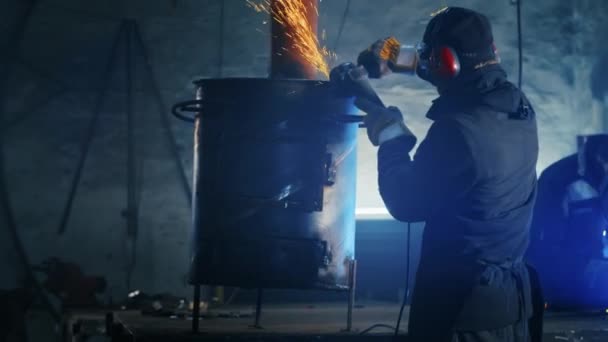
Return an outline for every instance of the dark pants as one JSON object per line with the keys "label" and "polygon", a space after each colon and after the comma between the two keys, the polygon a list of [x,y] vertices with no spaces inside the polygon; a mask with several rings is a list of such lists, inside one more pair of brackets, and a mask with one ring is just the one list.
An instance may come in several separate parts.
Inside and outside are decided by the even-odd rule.
{"label": "dark pants", "polygon": [[[537,272],[531,266],[525,265],[529,276],[529,282],[531,298],[531,308],[524,310],[532,315],[528,321],[521,320],[513,325],[493,330],[461,330],[455,329],[451,318],[456,316],[461,306],[456,302],[449,300],[455,298],[465,298],[462,292],[447,293],[456,287],[445,288],[443,292],[432,291],[435,297],[439,294],[446,294],[443,306],[436,304],[437,300],[423,291],[419,291],[412,301],[412,309],[416,309],[418,313],[423,312],[420,316],[410,316],[409,326],[410,336],[408,341],[415,342],[540,342],[542,337],[542,326],[544,306],[544,302]],[[482,310],[493,310],[489,307]],[[434,311],[428,310],[429,306]],[[419,317],[423,317],[422,321]]]}
{"label": "dark pants", "polygon": [[454,334],[452,338],[452,342],[542,342],[542,337],[544,306],[544,299],[542,294],[540,282],[538,274],[532,266],[527,265],[528,272],[530,276],[530,282],[532,293],[533,316],[528,321],[528,337],[522,336],[522,332],[524,328],[521,323],[515,325],[500,329],[488,331],[466,332],[459,332]]}
{"label": "dark pants", "polygon": [[526,340],[524,336],[521,336],[522,327],[515,325],[500,329],[488,331],[466,332],[461,332],[453,334],[452,342],[529,342],[530,340]]}

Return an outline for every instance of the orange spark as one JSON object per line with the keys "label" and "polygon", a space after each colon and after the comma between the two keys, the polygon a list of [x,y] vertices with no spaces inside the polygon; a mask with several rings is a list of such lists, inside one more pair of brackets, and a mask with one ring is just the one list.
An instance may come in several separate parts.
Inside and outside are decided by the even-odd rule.
{"label": "orange spark", "polygon": [[[292,28],[294,33],[293,40],[293,44],[287,48],[297,53],[307,62],[328,78],[330,70],[328,60],[336,57],[335,53],[331,52],[327,47],[321,45],[317,37],[317,33],[313,31],[312,25],[308,20],[306,12],[306,7],[302,0],[276,0],[276,6],[271,6],[270,0],[263,0],[257,3],[251,0],[246,0],[247,4],[257,12],[262,12],[270,14],[273,20],[285,27]],[[318,9],[315,5],[314,10],[318,15]]]}

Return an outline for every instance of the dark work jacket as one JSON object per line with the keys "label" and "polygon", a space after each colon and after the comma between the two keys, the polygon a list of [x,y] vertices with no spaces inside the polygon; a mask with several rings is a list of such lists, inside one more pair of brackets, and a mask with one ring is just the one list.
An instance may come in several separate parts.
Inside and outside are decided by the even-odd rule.
{"label": "dark work jacket", "polygon": [[427,117],[434,121],[412,160],[407,153],[412,149],[405,136],[382,143],[378,153],[379,185],[381,195],[391,215],[402,221],[425,221],[420,262],[417,274],[410,315],[410,333],[415,340],[440,341],[448,338],[450,331],[495,329],[513,324],[521,317],[521,286],[516,279],[527,281],[527,273],[519,262],[523,256],[529,240],[529,226],[535,197],[538,144],[535,114],[522,92],[507,81],[501,66],[490,66],[442,93],[429,110]]}

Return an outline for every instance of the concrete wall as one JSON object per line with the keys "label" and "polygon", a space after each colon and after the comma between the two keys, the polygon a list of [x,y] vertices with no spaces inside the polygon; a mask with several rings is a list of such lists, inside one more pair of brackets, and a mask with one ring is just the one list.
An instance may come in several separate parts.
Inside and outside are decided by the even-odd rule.
{"label": "concrete wall", "polygon": [[[141,59],[135,69],[138,167],[141,183],[140,231],[135,244],[136,250],[127,238],[123,211],[126,205],[126,120],[124,110],[124,54],[119,54],[86,165],[66,234],[58,236],[56,232],[99,87],[107,74],[104,70],[113,38],[123,17],[137,18],[165,101],[169,104],[192,97],[192,80],[201,77],[266,77],[269,58],[269,38],[264,16],[254,12],[240,0],[149,0],[83,2],[75,0],[41,0],[28,26],[20,51],[20,62],[11,65],[7,91],[5,121],[8,127],[4,137],[9,188],[20,234],[34,263],[53,255],[81,264],[88,273],[105,275],[109,280],[111,296],[118,298],[125,294],[129,260],[135,255],[136,263],[132,276],[132,286],[150,292],[190,293],[185,281],[188,255],[189,210],[162,134],[159,115],[150,93],[149,81],[145,79]],[[559,158],[575,150],[575,134],[602,131],[601,115],[593,115],[590,84],[591,66],[597,61],[597,36],[606,30],[602,13],[607,11],[602,1],[546,1],[524,2],[524,87],[538,112],[541,146],[540,170]],[[405,42],[413,43],[419,40],[432,11],[443,3],[475,8],[487,14],[494,24],[496,40],[505,67],[515,81],[517,67],[515,9],[508,1],[469,0],[440,2],[388,0],[352,0],[348,17],[336,51],[339,57],[334,63],[352,60],[361,49],[378,38],[393,34]],[[423,116],[436,92],[424,81],[395,77],[374,83],[386,103],[400,107],[413,131],[423,138],[429,123]],[[358,202],[360,207],[377,207],[382,205],[376,191],[375,150],[366,140],[362,131],[359,160]],[[333,49],[346,0],[326,0],[321,3],[320,27],[325,29],[329,48]],[[12,0],[0,12],[0,43],[8,41],[25,2]],[[171,119],[184,165],[190,174],[192,126]],[[225,4],[224,35],[220,38],[220,1]],[[14,282],[15,272],[3,272],[5,287]],[[3,234],[0,242],[3,251],[9,251],[10,246]],[[14,265],[14,257],[2,256],[8,264]],[[221,44],[224,48],[221,61],[218,48]]]}

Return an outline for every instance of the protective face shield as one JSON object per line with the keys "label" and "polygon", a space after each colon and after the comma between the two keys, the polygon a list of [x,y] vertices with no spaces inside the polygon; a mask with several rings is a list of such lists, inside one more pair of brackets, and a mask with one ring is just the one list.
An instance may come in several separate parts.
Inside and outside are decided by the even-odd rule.
{"label": "protective face shield", "polygon": [[430,66],[431,48],[427,45],[423,43],[419,43],[416,47],[417,50],[418,60],[416,71],[417,76],[426,81],[433,83],[430,71]]}

